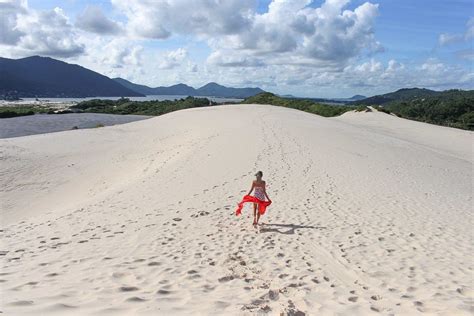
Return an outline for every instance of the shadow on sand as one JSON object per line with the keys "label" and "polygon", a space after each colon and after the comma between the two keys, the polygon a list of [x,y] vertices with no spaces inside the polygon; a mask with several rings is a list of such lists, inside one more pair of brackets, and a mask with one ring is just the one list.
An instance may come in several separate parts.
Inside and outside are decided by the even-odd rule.
{"label": "shadow on sand", "polygon": [[274,224],[270,223],[268,224],[266,223],[262,225],[260,229],[260,233],[265,233],[274,232],[284,234],[289,234],[287,235],[295,234],[296,229],[326,229],[326,227],[318,226],[310,226],[291,224]]}

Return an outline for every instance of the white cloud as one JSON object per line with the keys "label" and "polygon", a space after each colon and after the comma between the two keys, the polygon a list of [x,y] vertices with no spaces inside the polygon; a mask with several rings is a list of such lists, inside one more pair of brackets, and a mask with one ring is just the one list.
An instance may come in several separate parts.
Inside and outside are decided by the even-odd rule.
{"label": "white cloud", "polygon": [[[379,61],[375,54],[383,49],[374,34],[374,27],[379,10],[377,4],[359,1],[349,8],[350,0],[326,0],[318,7],[309,0],[272,0],[266,13],[257,12],[256,0],[112,0],[115,15],[126,19],[119,23],[108,18],[108,13],[93,5],[86,7],[77,17],[74,25],[61,9],[38,10],[28,7],[26,0],[0,0],[0,55],[16,58],[36,54],[47,55],[76,63],[111,77],[120,76],[136,82],[153,86],[174,84],[181,82],[196,86],[212,81],[232,86],[258,86],[275,92],[309,96],[333,96],[349,91],[370,95],[409,86],[419,86],[431,88],[473,88],[473,76],[467,67],[451,65],[436,59],[429,59],[419,63],[393,60]],[[441,47],[459,42],[466,43],[474,37],[474,17],[466,23],[466,30],[457,34],[443,33],[438,38]],[[471,48],[459,47],[455,54],[460,58],[472,61],[474,55]],[[165,39],[182,47],[170,51]]]}
{"label": "white cloud", "polygon": [[14,45],[19,41],[20,37],[24,35],[24,33],[17,29],[16,25],[17,23],[17,15],[26,13],[26,6],[24,2],[20,1],[9,1],[5,2],[1,1],[0,4],[0,44]]}
{"label": "white cloud", "polygon": [[461,35],[459,34],[455,34],[443,33],[439,35],[438,42],[440,46],[445,46],[463,41],[464,37]]}
{"label": "white cloud", "polygon": [[441,46],[445,46],[457,43],[463,42],[467,42],[473,39],[474,39],[474,17],[468,20],[466,24],[466,28],[464,34],[459,33],[455,34],[447,33],[441,33],[438,38],[438,44]]}
{"label": "white cloud", "polygon": [[403,64],[393,59],[391,60],[389,60],[387,70],[387,72],[395,72],[399,70],[402,70],[406,67]]}
{"label": "white cloud", "polygon": [[349,66],[340,74],[341,82],[356,87],[365,87],[373,89],[385,88],[387,91],[401,88],[402,87],[423,87],[437,89],[447,89],[456,87],[461,88],[472,88],[473,84],[473,75],[468,71],[460,67],[445,64],[434,58],[429,58],[419,65],[406,65],[394,60],[390,60],[385,67],[379,62],[372,61],[356,66]]}
{"label": "white cloud", "polygon": [[225,52],[221,50],[212,52],[207,59],[208,63],[215,65],[227,67],[259,67],[264,65],[264,63],[261,59],[251,56],[242,56],[241,54],[233,52]]}
{"label": "white cloud", "polygon": [[55,57],[71,57],[84,53],[84,46],[77,42],[77,35],[68,18],[61,9],[56,7],[52,10],[37,11],[29,9],[26,1],[8,1],[0,3],[2,21],[0,24],[2,27],[0,43],[13,46],[10,51],[12,55],[20,56],[37,54]]}
{"label": "white cloud", "polygon": [[122,30],[120,26],[117,22],[111,20],[106,17],[99,6],[90,5],[77,17],[75,25],[79,28],[89,32],[100,34],[109,35],[114,35],[119,34]]}
{"label": "white cloud", "polygon": [[161,58],[161,60],[158,67],[160,69],[172,69],[176,67],[181,65],[187,56],[187,50],[183,48],[178,48],[178,49],[165,53]]}
{"label": "white cloud", "polygon": [[108,53],[104,56],[103,61],[109,65],[115,68],[121,68],[125,66],[136,66],[141,65],[141,53],[143,52],[143,48],[140,46],[123,46],[119,44],[117,46],[117,42],[111,42],[104,47]]}
{"label": "white cloud", "polygon": [[469,19],[466,25],[466,31],[464,36],[467,42],[467,40],[469,40],[474,39],[474,17],[473,17]]}
{"label": "white cloud", "polygon": [[378,11],[378,5],[367,2],[351,10],[344,9],[350,0],[326,0],[320,8],[309,7],[311,0],[275,0],[270,3],[268,12],[260,14],[255,11],[256,3],[250,0],[202,0],[190,1],[180,0],[152,2],[145,0],[112,0],[113,5],[124,13],[128,19],[127,27],[132,34],[146,38],[164,39],[176,34],[193,35],[206,40],[213,51],[207,61],[221,66],[248,67],[262,66],[266,64],[290,62],[325,67],[340,67],[350,59],[364,52],[376,52],[381,50],[381,44],[375,39],[373,27]]}
{"label": "white cloud", "polygon": [[197,73],[199,70],[199,68],[197,64],[190,61],[188,61],[187,66],[187,72],[193,73]]}
{"label": "white cloud", "polygon": [[355,70],[359,72],[363,72],[368,73],[368,72],[373,73],[379,72],[383,69],[382,64],[381,62],[378,62],[372,59],[368,62],[363,63],[354,67]]}
{"label": "white cloud", "polygon": [[474,61],[474,49],[472,48],[467,48],[469,49],[460,50],[455,53],[458,58],[470,61]]}
{"label": "white cloud", "polygon": [[[78,41],[86,47],[85,53],[64,60],[75,63],[109,77],[120,77],[131,80],[143,80],[143,76],[145,75],[144,66],[146,51],[140,42],[130,40],[125,37],[118,37],[114,38],[95,36],[88,32],[81,32]],[[146,63],[151,63],[148,59]]]}
{"label": "white cloud", "polygon": [[167,38],[173,34],[186,34],[207,35],[230,34],[238,32],[248,24],[248,17],[254,5],[254,1],[250,0],[195,0],[191,1],[183,0],[163,0],[159,1],[143,0],[112,0],[112,4],[127,16],[129,30],[138,36],[155,39],[163,39]]}
{"label": "white cloud", "polygon": [[[225,36],[211,44],[217,56],[231,56],[236,49],[242,60],[252,60],[251,64],[264,59],[266,64],[303,64],[308,66],[338,68],[344,65],[350,59],[359,55],[365,51],[374,52],[381,50],[381,44],[374,39],[373,27],[378,11],[378,5],[366,2],[352,11],[343,9],[350,2],[346,0],[328,0],[319,8],[308,7],[310,0],[275,0],[270,5],[267,13],[255,14],[250,27],[237,34]],[[210,62],[215,61],[211,57]],[[239,67],[242,63],[236,63]]]}

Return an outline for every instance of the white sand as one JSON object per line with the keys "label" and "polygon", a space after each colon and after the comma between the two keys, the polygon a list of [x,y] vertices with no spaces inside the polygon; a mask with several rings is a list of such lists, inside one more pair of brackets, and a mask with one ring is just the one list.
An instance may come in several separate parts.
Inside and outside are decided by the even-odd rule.
{"label": "white sand", "polygon": [[[310,315],[418,315],[473,315],[473,242],[472,201],[473,133],[400,119],[381,113],[350,113],[330,119],[290,109],[258,105],[233,105],[180,111],[148,120],[98,129],[72,131],[0,140],[1,177],[0,310],[6,315],[93,314],[206,315],[295,314],[300,311]],[[259,234],[251,227],[250,206],[245,207],[242,218],[233,216],[235,205],[249,188],[254,171],[262,169],[273,202],[264,218]]]}

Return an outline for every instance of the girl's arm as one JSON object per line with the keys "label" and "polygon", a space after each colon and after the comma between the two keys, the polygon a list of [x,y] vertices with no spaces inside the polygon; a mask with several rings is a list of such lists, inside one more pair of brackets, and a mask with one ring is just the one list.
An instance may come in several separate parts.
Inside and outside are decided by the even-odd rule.
{"label": "girl's arm", "polygon": [[266,183],[264,186],[264,190],[263,190],[265,195],[268,200],[268,201],[272,201],[271,200],[268,195],[266,191]]}
{"label": "girl's arm", "polygon": [[255,184],[256,183],[252,182],[252,185],[250,190],[247,195],[250,195],[254,188]]}

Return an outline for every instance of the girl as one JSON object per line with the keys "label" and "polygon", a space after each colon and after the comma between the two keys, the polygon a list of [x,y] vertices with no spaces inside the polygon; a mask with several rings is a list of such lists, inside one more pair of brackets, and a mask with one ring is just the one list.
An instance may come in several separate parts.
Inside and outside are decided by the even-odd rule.
{"label": "girl", "polygon": [[[262,180],[263,175],[262,171],[259,171],[255,174],[256,178],[252,183],[251,189],[247,195],[250,195],[254,189],[254,197],[262,201],[265,201],[265,197],[268,201],[271,201],[266,192],[266,182]],[[254,206],[254,210],[253,214],[254,214],[253,226],[256,227],[260,218],[260,212],[257,212],[258,208],[258,204],[253,202]]]}

